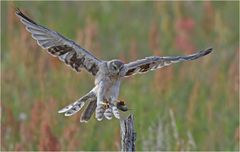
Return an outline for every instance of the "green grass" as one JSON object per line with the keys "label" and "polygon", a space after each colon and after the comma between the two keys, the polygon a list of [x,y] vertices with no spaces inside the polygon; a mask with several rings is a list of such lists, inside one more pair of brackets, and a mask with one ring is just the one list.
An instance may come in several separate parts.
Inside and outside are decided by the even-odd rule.
{"label": "green grass", "polygon": [[[79,124],[80,112],[75,116],[67,117],[57,114],[58,109],[76,100],[89,91],[93,86],[93,78],[85,72],[77,73],[56,60],[40,48],[13,13],[16,6],[25,12],[37,22],[55,30],[78,43],[102,59],[122,58],[127,62],[139,58],[155,54],[166,55],[181,55],[191,53],[197,50],[213,46],[214,52],[208,56],[196,61],[174,65],[143,75],[138,75],[123,81],[120,93],[120,99],[124,99],[132,110],[128,113],[134,113],[137,136],[136,146],[138,150],[151,150],[151,147],[144,147],[144,142],[150,141],[153,149],[159,132],[154,133],[154,141],[149,138],[149,128],[153,128],[160,123],[163,127],[163,136],[167,138],[164,142],[168,150],[187,150],[187,143],[182,143],[177,147],[170,124],[173,120],[169,117],[169,110],[172,109],[180,141],[189,142],[187,131],[191,133],[196,147],[190,147],[190,150],[239,150],[239,128],[239,45],[239,2],[92,2],[1,2],[1,107],[2,111],[1,128],[1,150],[119,150],[119,121],[115,119],[108,121],[97,122],[93,117],[87,124]],[[27,116],[25,120],[19,119],[22,114]],[[50,127],[46,129],[46,124]]]}

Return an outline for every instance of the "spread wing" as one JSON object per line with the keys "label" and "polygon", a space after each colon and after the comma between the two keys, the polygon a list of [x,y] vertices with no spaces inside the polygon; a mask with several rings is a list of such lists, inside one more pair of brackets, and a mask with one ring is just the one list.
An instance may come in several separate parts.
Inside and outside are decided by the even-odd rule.
{"label": "spread wing", "polygon": [[127,77],[132,75],[145,73],[151,70],[155,70],[169,65],[173,63],[178,63],[178,62],[194,60],[206,55],[212,52],[213,48],[209,48],[205,50],[202,50],[194,54],[189,55],[185,56],[167,56],[165,57],[153,56],[138,60],[125,64],[127,70],[126,71],[124,76]]}
{"label": "spread wing", "polygon": [[96,75],[99,69],[99,63],[102,62],[89,52],[75,43],[75,42],[64,37],[58,33],[40,25],[35,22],[26,16],[18,9],[16,11],[16,15],[20,18],[21,22],[26,26],[26,30],[30,32],[32,36],[43,49],[47,49],[49,53],[55,57],[57,57],[75,70],[75,71],[80,72],[82,68],[84,68],[93,75]]}

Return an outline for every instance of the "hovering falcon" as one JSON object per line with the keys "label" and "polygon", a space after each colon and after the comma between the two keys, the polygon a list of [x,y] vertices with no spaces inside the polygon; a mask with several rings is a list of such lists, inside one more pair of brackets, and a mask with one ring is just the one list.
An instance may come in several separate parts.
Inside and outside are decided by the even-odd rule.
{"label": "hovering falcon", "polygon": [[73,41],[52,30],[38,24],[26,16],[17,8],[16,14],[20,19],[22,23],[26,26],[26,30],[30,32],[32,36],[43,49],[47,49],[48,53],[55,57],[59,59],[69,66],[78,73],[83,69],[95,76],[95,87],[85,95],[73,103],[69,105],[58,111],[58,113],[65,113],[65,116],[70,116],[82,109],[85,103],[89,103],[88,104],[81,116],[80,122],[88,122],[95,110],[95,116],[98,121],[101,121],[104,117],[111,120],[113,115],[120,120],[120,114],[118,110],[126,111],[127,109],[126,105],[121,101],[118,100],[119,91],[121,79],[127,77],[137,74],[142,74],[152,70],[155,70],[171,64],[180,62],[194,60],[206,55],[212,52],[212,48],[205,49],[198,52],[194,54],[183,56],[167,56],[163,57],[157,56],[152,56],[148,57],[125,64],[122,60],[115,59],[108,61],[101,60],[96,57],[88,51],[77,44]]}

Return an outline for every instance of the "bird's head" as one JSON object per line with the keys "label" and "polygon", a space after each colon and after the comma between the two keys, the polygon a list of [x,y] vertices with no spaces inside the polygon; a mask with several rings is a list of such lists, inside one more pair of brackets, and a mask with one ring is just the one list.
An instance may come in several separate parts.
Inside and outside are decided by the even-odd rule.
{"label": "bird's head", "polygon": [[109,71],[113,74],[119,74],[119,73],[122,69],[124,67],[124,63],[122,61],[115,59],[110,61],[109,61],[107,65],[108,65],[108,67]]}

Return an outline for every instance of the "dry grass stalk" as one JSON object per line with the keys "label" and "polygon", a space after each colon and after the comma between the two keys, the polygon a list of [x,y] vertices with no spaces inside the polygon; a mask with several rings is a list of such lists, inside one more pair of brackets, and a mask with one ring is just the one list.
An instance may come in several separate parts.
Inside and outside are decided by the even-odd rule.
{"label": "dry grass stalk", "polygon": [[193,88],[189,98],[189,104],[187,109],[188,109],[187,115],[187,119],[191,126],[192,123],[195,123],[194,119],[196,107],[198,97],[199,93],[199,82],[196,82],[196,83]]}
{"label": "dry grass stalk", "polygon": [[39,150],[44,151],[59,151],[60,149],[60,144],[58,140],[53,134],[51,129],[50,128],[49,124],[45,122],[42,122],[41,125],[40,133],[41,131],[39,142]]}
{"label": "dry grass stalk", "polygon": [[149,47],[151,51],[152,49],[153,53],[155,53],[155,51],[159,49],[160,44],[160,40],[159,35],[158,26],[156,21],[153,21],[151,24],[148,36],[149,38]]}

